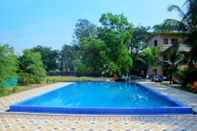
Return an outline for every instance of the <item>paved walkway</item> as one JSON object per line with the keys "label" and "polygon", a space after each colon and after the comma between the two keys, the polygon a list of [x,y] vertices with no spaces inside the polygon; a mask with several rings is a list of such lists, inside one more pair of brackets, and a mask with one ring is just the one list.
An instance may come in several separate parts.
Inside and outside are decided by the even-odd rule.
{"label": "paved walkway", "polygon": [[170,87],[163,85],[159,84],[161,83],[149,82],[139,82],[140,84],[148,86],[148,87],[158,91],[168,96],[172,96],[173,97],[179,101],[180,101],[192,107],[193,111],[197,112],[197,94],[192,93],[188,92],[178,89]]}
{"label": "paved walkway", "polygon": [[197,116],[150,116],[142,117],[144,116],[117,117],[113,117],[107,116],[109,117],[93,116],[48,116],[40,115],[42,116],[34,115],[28,115],[0,114],[0,131],[23,131],[21,130],[30,131],[40,131],[38,130],[45,131],[51,131],[55,130],[62,131],[176,131],[174,130],[181,131],[196,131],[197,127]]}
{"label": "paved walkway", "polygon": [[[66,83],[60,83],[51,85],[30,90],[8,96],[6,97],[0,98],[0,131],[23,131],[23,130],[27,131],[31,130],[36,131],[46,131],[50,130],[51,131],[55,130],[68,131],[161,131],[175,130],[182,131],[197,131],[197,115],[190,115],[168,116],[113,116],[115,117],[109,116],[74,116],[66,115],[68,116],[58,115],[47,115],[41,114],[43,115],[34,114],[8,113],[4,111],[12,104],[27,99],[39,94],[47,92],[60,87]],[[143,84],[150,86],[155,89],[163,93],[168,95],[173,96],[178,99],[185,102],[186,104],[191,105],[196,112],[197,106],[197,95],[176,89],[169,87],[159,85],[161,84],[150,82],[139,82]]]}

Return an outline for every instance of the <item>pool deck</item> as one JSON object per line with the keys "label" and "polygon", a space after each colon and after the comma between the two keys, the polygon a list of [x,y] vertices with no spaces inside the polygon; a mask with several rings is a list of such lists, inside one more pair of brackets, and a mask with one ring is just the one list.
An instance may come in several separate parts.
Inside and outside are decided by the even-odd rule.
{"label": "pool deck", "polygon": [[168,96],[170,96],[178,100],[179,101],[180,101],[189,106],[192,107],[193,111],[197,113],[197,94],[192,93],[188,92],[178,89],[171,87],[167,87],[169,86],[162,85],[159,83],[152,82],[146,81],[148,82],[137,82],[143,85],[148,86],[150,88],[160,92],[165,95]]}
{"label": "pool deck", "polygon": [[[58,84],[53,84],[46,86],[33,89],[18,93],[8,96],[0,98],[0,131],[13,131],[18,130],[16,131],[31,130],[36,131],[40,130],[45,131],[51,130],[76,131],[160,131],[158,130],[165,131],[171,130],[186,131],[197,131],[197,115],[174,115],[168,116],[170,115],[160,116],[100,116],[76,115],[78,116],[72,115],[56,115],[42,114],[20,113],[11,113],[5,112],[9,106],[13,104],[32,97],[58,88],[66,84],[71,84],[69,83],[56,83]],[[172,96],[177,99],[192,107],[195,112],[197,112],[197,95],[177,89],[170,87],[165,86],[158,83],[150,82],[138,82],[141,84],[148,86],[153,89],[157,90],[165,95]]]}

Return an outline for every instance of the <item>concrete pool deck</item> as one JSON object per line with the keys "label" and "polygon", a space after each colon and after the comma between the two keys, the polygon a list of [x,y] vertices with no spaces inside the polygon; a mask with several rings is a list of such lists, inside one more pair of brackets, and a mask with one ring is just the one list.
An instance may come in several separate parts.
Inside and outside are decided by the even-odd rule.
{"label": "concrete pool deck", "polygon": [[[158,130],[165,131],[171,130],[190,131],[197,131],[197,115],[174,115],[168,116],[170,115],[160,116],[98,116],[76,115],[78,116],[70,115],[52,115],[42,114],[20,113],[11,113],[5,112],[9,107],[9,106],[13,104],[40,94],[53,90],[62,86],[70,83],[56,83],[58,84],[53,84],[46,86],[33,89],[18,93],[8,96],[0,98],[0,131],[31,130],[40,130],[44,131],[53,130],[62,130],[66,131],[70,130],[77,131],[133,131],[160,131]],[[162,93],[166,95],[172,96],[177,99],[192,107],[195,112],[197,112],[197,95],[177,89],[165,86],[158,83],[150,82],[138,82],[141,84],[148,86],[153,89],[157,90]]]}
{"label": "concrete pool deck", "polygon": [[178,89],[163,85],[162,85],[159,83],[152,82],[146,81],[148,82],[137,82],[143,85],[145,85],[152,89],[156,90],[160,92],[165,95],[170,96],[178,100],[179,101],[180,101],[191,107],[192,107],[193,111],[196,112],[197,112],[197,94],[192,93],[188,92],[187,92],[183,90]]}

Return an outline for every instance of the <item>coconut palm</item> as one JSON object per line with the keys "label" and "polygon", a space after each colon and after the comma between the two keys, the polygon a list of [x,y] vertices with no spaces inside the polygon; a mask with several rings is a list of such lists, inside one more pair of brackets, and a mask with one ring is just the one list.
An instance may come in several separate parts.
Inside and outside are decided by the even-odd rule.
{"label": "coconut palm", "polygon": [[186,43],[191,47],[191,51],[190,51],[188,56],[187,58],[189,63],[189,67],[187,73],[185,73],[185,77],[183,77],[183,86],[187,85],[189,83],[193,83],[197,80],[197,76],[195,72],[197,72],[197,67],[196,69],[197,61],[197,0],[186,0],[185,4],[184,4],[187,8],[186,12],[183,11],[179,6],[175,5],[171,5],[168,9],[170,11],[176,10],[180,15],[182,18],[182,22],[187,26],[187,30],[188,38]]}
{"label": "coconut palm", "polygon": [[186,0],[185,4],[183,4],[187,7],[187,11],[185,13],[179,6],[175,5],[171,5],[168,9],[170,11],[177,10],[175,11],[179,12],[180,16],[182,17],[182,21],[181,21],[185,26],[186,24],[186,29],[188,33],[188,37],[187,42],[191,47],[190,55],[189,60],[190,66],[191,66],[197,63],[197,0]]}
{"label": "coconut palm", "polygon": [[163,20],[165,21],[161,24],[153,26],[154,33],[155,32],[185,32],[187,30],[187,26],[182,22],[178,20],[172,19],[165,19],[167,20]]}
{"label": "coconut palm", "polygon": [[174,80],[175,76],[176,77],[179,65],[184,63],[184,56],[183,54],[179,52],[179,47],[180,45],[178,44],[177,44],[170,46],[170,47],[161,53],[163,54],[161,55],[166,56],[162,61],[161,59],[161,62],[163,66],[163,67],[167,67],[168,72],[169,76],[170,84],[172,84]]}

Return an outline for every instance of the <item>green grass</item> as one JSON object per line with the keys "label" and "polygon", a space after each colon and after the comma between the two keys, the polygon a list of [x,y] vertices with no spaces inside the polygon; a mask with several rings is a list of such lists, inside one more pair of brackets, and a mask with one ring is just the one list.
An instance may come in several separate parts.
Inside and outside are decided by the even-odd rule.
{"label": "green grass", "polygon": [[47,77],[47,83],[62,82],[67,82],[82,81],[102,81],[106,79],[106,78],[91,77],[82,77],[68,76],[51,76]]}
{"label": "green grass", "polygon": [[49,76],[45,79],[47,80],[41,84],[37,84],[25,85],[20,85],[13,88],[0,88],[0,97],[1,97],[13,94],[14,93],[20,92],[31,89],[43,86],[45,85],[54,83],[59,82],[67,82],[82,81],[101,81],[106,80],[106,78],[90,77],[83,77],[67,76]]}
{"label": "green grass", "polygon": [[13,94],[19,92],[25,91],[31,89],[39,87],[46,85],[46,83],[42,83],[44,84],[39,84],[25,85],[21,85],[11,88],[0,88],[0,97],[1,97]]}

